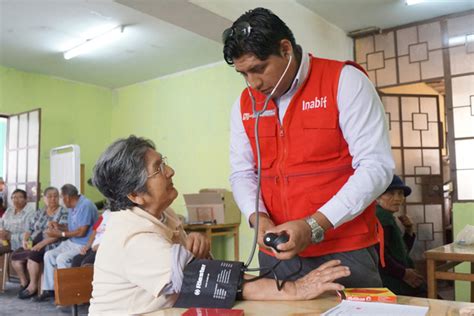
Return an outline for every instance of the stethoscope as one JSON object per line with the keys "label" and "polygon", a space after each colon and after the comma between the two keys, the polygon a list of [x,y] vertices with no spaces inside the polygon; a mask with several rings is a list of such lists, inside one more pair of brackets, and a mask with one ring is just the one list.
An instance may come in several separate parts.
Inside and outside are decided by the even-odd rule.
{"label": "stethoscope", "polygon": [[259,111],[256,110],[256,102],[255,98],[252,93],[250,85],[246,79],[245,81],[252,105],[253,117],[257,119],[259,118],[259,116],[263,114],[266,110],[269,102],[276,90],[279,86],[282,80],[286,74],[288,70],[292,60],[292,55],[290,55],[288,63],[284,71],[280,77],[277,83],[268,96],[266,97],[263,108]]}
{"label": "stethoscope", "polygon": [[255,139],[256,143],[257,163],[257,186],[255,204],[256,219],[254,227],[255,232],[254,237],[253,246],[249,256],[249,258],[245,265],[246,271],[260,271],[261,268],[252,269],[248,268],[252,261],[256,248],[258,236],[259,216],[259,206],[261,183],[261,160],[260,147],[258,133],[258,125],[260,116],[266,112],[267,107],[270,100],[286,74],[288,70],[292,60],[292,56],[291,54],[288,63],[284,71],[280,77],[277,83],[268,96],[267,94],[264,104],[263,108],[259,111],[257,111],[256,106],[256,100],[251,90],[250,85],[246,79],[245,81],[252,105],[253,116],[255,119]]}

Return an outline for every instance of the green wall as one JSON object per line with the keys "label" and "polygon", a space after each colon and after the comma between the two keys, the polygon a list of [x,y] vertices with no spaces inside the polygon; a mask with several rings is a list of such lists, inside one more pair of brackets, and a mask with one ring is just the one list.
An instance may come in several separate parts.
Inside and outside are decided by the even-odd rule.
{"label": "green wall", "polygon": [[[43,75],[28,73],[0,66],[0,114],[14,114],[34,109],[41,108],[41,138],[40,161],[40,176],[41,188],[49,186],[50,170],[49,152],[51,148],[69,144],[78,144],[81,148],[81,163],[85,164],[86,178],[90,177],[92,167],[101,151],[110,141],[110,114],[112,106],[112,91],[109,89],[50,77]],[[101,199],[100,193],[86,184],[84,194],[93,200]]]}
{"label": "green wall", "polygon": [[[167,156],[169,163],[175,170],[174,183],[180,194],[172,206],[177,212],[186,215],[186,210],[182,194],[198,192],[201,188],[231,188],[228,179],[230,171],[229,160],[229,124],[231,107],[245,85],[242,79],[234,69],[223,63],[188,71],[183,73],[125,87],[115,91],[114,104],[112,112],[111,135],[112,139],[134,134],[152,139],[160,152]],[[240,260],[247,260],[253,234],[243,217],[240,232]],[[233,253],[232,238],[213,244],[213,253],[219,257],[224,256],[231,260]]]}
{"label": "green wall", "polygon": [[[457,235],[467,224],[474,225],[474,203],[454,203],[453,208],[453,217],[454,235],[455,239]],[[461,301],[470,302],[470,291],[472,291],[470,284],[470,282],[464,281],[455,281],[455,297],[456,301]],[[467,273],[471,272],[469,263],[464,263],[459,265],[455,269],[455,271],[461,273]]]}
{"label": "green wall", "polygon": [[5,179],[4,170],[4,162],[5,156],[4,158],[5,153],[6,139],[6,134],[7,120],[3,118],[0,118],[0,178],[1,176],[4,180]]}

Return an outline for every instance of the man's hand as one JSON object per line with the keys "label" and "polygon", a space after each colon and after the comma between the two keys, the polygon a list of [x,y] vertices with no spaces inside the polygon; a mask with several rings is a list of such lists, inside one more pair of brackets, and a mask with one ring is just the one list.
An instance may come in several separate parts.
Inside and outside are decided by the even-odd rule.
{"label": "man's hand", "polygon": [[403,281],[413,288],[416,288],[420,286],[423,282],[424,281],[422,276],[415,271],[417,270],[411,269],[406,269],[405,272],[405,274],[403,278]]}
{"label": "man's hand", "polygon": [[48,237],[54,238],[58,238],[62,237],[61,234],[62,232],[57,229],[52,228],[48,228],[45,232]]}
{"label": "man's hand", "polygon": [[333,281],[343,277],[347,277],[351,274],[349,268],[345,266],[341,266],[339,260],[332,260],[323,264],[303,277],[295,281],[296,296],[295,299],[300,300],[309,300],[317,297],[327,291],[343,290],[345,288],[341,284],[335,283]]}
{"label": "man's hand", "polygon": [[38,243],[31,248],[31,251],[39,251],[46,246],[44,242],[42,241]]}
{"label": "man's hand", "polygon": [[406,215],[401,215],[397,217],[405,228],[405,232],[410,235],[414,234],[413,233],[413,223],[410,218]]}
{"label": "man's hand", "polygon": [[273,233],[280,234],[284,231],[289,236],[289,240],[287,243],[278,245],[278,248],[281,252],[274,251],[276,259],[284,260],[291,259],[308,246],[311,242],[311,229],[309,225],[303,220],[296,220],[281,224],[267,231]]}
{"label": "man's hand", "polygon": [[10,232],[6,230],[0,230],[0,239],[6,240],[10,240]]}
{"label": "man's hand", "polygon": [[81,255],[85,255],[87,252],[89,248],[86,244],[85,246],[81,247],[80,252]]}
{"label": "man's hand", "polygon": [[194,232],[193,232],[188,235],[186,242],[186,249],[190,251],[194,256],[201,259],[208,258],[209,258],[210,254],[210,242],[208,238],[204,235],[200,233]]}
{"label": "man's hand", "polygon": [[[259,212],[258,234],[258,238],[257,242],[260,247],[270,249],[265,245],[263,241],[263,237],[267,231],[272,229],[276,226],[275,225],[268,215],[265,213]],[[256,213],[255,212],[249,217],[249,221],[253,227],[256,225]]]}
{"label": "man's hand", "polygon": [[59,225],[58,222],[54,221],[50,221],[49,223],[48,221],[47,228],[49,229],[53,229],[57,230],[59,229]]}

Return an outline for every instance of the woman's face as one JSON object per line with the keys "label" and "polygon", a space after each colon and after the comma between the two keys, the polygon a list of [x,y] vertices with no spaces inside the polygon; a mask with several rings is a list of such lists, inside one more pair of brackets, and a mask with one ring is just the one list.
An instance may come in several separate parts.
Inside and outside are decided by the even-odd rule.
{"label": "woman's face", "polygon": [[389,211],[394,212],[398,212],[401,205],[404,201],[405,200],[404,191],[401,189],[394,189],[396,190],[391,190],[386,192],[380,196],[377,200],[378,204],[383,208]]}
{"label": "woman's face", "polygon": [[149,176],[146,183],[147,193],[138,193],[138,200],[135,202],[140,205],[144,209],[154,214],[163,212],[176,198],[178,194],[177,190],[173,186],[172,178],[174,175],[174,170],[169,166],[164,164],[162,155],[149,148],[145,155],[145,160],[147,172]]}
{"label": "woman's face", "polygon": [[12,195],[12,199],[13,205],[16,211],[23,209],[26,206],[27,202],[26,198],[24,196],[21,192],[17,192],[13,194]]}
{"label": "woman's face", "polygon": [[44,202],[47,208],[54,210],[59,206],[59,193],[55,190],[48,190],[45,196],[44,197]]}

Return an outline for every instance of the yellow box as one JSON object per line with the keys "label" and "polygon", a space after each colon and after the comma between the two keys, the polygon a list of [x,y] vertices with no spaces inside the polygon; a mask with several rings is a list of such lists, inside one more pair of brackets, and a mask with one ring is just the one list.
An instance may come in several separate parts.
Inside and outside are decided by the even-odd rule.
{"label": "yellow box", "polygon": [[372,302],[395,303],[397,302],[397,296],[387,288],[347,288],[341,291],[337,291],[339,296],[341,300],[345,299],[346,300],[355,301]]}

